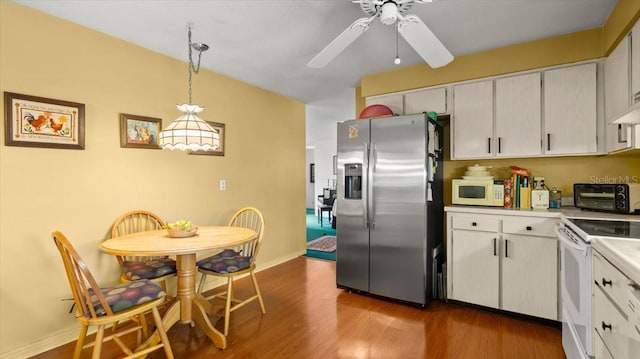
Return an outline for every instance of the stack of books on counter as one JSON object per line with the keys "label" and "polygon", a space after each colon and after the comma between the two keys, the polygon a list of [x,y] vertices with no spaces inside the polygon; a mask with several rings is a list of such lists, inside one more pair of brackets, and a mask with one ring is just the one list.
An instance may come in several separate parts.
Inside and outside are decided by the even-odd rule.
{"label": "stack of books on counter", "polygon": [[532,185],[531,174],[525,169],[514,166],[511,166],[511,178],[504,181],[504,208],[531,208],[531,197]]}

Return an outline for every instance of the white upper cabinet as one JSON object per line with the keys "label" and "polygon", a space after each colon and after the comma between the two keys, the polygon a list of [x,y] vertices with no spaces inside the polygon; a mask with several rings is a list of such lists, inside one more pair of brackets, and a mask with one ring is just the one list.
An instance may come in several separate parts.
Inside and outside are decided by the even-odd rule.
{"label": "white upper cabinet", "polygon": [[443,114],[447,113],[447,88],[444,87],[429,89],[406,93],[404,96],[405,114],[412,114],[433,111],[439,114]]}
{"label": "white upper cabinet", "polygon": [[501,78],[490,80],[457,85],[453,87],[453,147],[452,158],[457,159],[470,159],[503,157],[507,158],[536,156],[541,154],[541,76],[539,72]]}
{"label": "white upper cabinet", "polygon": [[607,140],[606,142],[607,152],[617,151],[628,147],[630,142],[628,136],[630,133],[626,125],[610,123],[615,117],[624,111],[629,108],[631,99],[630,92],[630,56],[631,40],[630,36],[626,36],[604,62],[604,84],[605,112]]}
{"label": "white upper cabinet", "polygon": [[638,21],[633,27],[631,31],[631,50],[630,48],[631,56],[631,105],[640,102],[640,21]]}
{"label": "white upper cabinet", "polygon": [[527,74],[497,79],[495,85],[495,141],[494,139],[496,157],[528,157],[541,155],[541,76],[539,72]]}
{"label": "white upper cabinet", "polygon": [[452,159],[461,159],[490,158],[494,156],[493,131],[493,84],[493,80],[487,80],[453,86],[452,145]]}
{"label": "white upper cabinet", "polygon": [[597,67],[595,62],[544,71],[544,124],[543,149],[545,155],[561,155],[594,154],[598,152],[597,139]]}
{"label": "white upper cabinet", "polygon": [[378,96],[372,97],[366,97],[365,102],[366,106],[377,104],[385,105],[391,109],[395,115],[404,115],[404,98],[402,94],[391,94],[389,95]]}
{"label": "white upper cabinet", "polygon": [[[615,91],[623,91],[625,78],[630,89],[630,82],[636,81],[637,90],[640,94],[640,53],[637,62],[630,63],[628,54],[626,69],[636,69],[634,81],[624,77],[624,51],[633,52],[633,45],[621,45],[619,52],[614,53],[604,66],[604,71],[597,72],[601,63],[592,62],[514,74],[400,93],[376,96],[366,98],[366,105],[383,104],[391,108],[395,114],[402,115],[433,111],[439,114],[451,113],[451,158],[457,160],[585,155],[602,154],[605,148],[604,140],[599,142],[599,137],[604,138],[602,118],[616,111],[624,106],[624,97],[616,96]],[[612,131],[618,126],[607,126],[608,136],[629,140],[636,131],[627,133],[624,125],[620,133]],[[609,83],[605,84],[609,93],[606,107],[602,105],[604,87],[600,81],[608,76]],[[640,24],[637,31],[640,39]],[[635,51],[640,51],[640,43]],[[607,109],[606,115],[602,107]]]}

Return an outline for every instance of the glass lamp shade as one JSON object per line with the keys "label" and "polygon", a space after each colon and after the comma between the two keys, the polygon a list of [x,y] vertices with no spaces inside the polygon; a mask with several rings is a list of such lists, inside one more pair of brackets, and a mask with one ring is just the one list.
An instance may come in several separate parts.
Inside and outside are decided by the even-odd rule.
{"label": "glass lamp shade", "polygon": [[212,151],[220,149],[220,134],[206,122],[195,115],[204,109],[198,105],[184,104],[181,105],[177,105],[177,109],[185,113],[182,116],[172,122],[163,130],[159,133],[159,141],[161,149],[197,150]]}

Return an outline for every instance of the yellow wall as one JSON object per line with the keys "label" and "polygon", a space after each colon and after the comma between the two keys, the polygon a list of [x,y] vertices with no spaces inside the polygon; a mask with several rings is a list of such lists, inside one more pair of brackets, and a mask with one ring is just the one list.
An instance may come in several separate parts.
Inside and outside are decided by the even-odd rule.
{"label": "yellow wall", "polygon": [[[445,67],[434,69],[425,64],[416,65],[396,70],[364,76],[361,81],[360,96],[365,97],[493,76],[551,66],[601,58],[607,55],[630,29],[640,15],[640,0],[620,0],[604,27],[515,45],[463,56],[456,57],[454,61]],[[545,177],[547,186],[555,186],[563,190],[563,196],[572,196],[572,183],[596,180],[615,181],[623,178],[630,182],[640,182],[640,155],[636,153],[624,156],[552,157],[547,158],[458,161],[445,161],[444,171],[445,185],[445,204],[451,204],[451,179],[462,177],[467,167],[476,163],[493,166],[494,175],[500,178],[508,177],[508,166],[513,165],[526,168],[536,175]]]}
{"label": "yellow wall", "polygon": [[604,55],[607,57],[619,42],[631,29],[640,16],[640,1],[636,0],[618,0],[616,6],[608,18],[606,23],[603,27],[603,33]]}
{"label": "yellow wall", "polygon": [[[226,124],[226,153],[224,157],[188,155],[182,152],[121,148],[119,142],[119,113],[127,113],[160,118],[165,126],[180,115],[174,105],[188,101],[186,63],[7,1],[0,1],[0,90],[82,103],[86,105],[86,149],[78,150],[0,146],[0,357],[30,347],[56,346],[77,336],[75,314],[68,314],[70,303],[60,299],[71,297],[62,264],[51,238],[52,230],[60,230],[70,238],[102,284],[117,282],[118,272],[116,258],[98,252],[98,243],[105,238],[114,219],[125,211],[142,208],[156,212],[168,221],[188,218],[198,225],[222,225],[241,206],[252,205],[262,209],[266,222],[265,239],[258,261],[261,269],[305,252],[305,107],[302,103],[205,70],[193,78],[193,102],[205,107],[201,118]],[[227,191],[218,191],[219,179],[227,179]],[[206,56],[216,56],[215,44]]]}
{"label": "yellow wall", "polygon": [[366,97],[375,95],[433,86],[443,84],[534,69],[557,64],[574,62],[597,58],[602,55],[601,30],[596,29],[544,39],[457,57],[448,65],[434,70],[426,64],[421,64],[395,70],[364,76],[361,80],[362,96]]}

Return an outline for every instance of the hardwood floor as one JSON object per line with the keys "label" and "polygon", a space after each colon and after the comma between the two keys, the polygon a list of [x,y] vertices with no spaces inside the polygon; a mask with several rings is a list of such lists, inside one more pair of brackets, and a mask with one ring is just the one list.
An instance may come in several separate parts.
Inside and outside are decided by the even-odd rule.
{"label": "hardwood floor", "polygon": [[[561,342],[561,331],[557,328],[463,306],[434,301],[422,309],[344,291],[335,287],[335,262],[300,257],[256,274],[264,297],[267,314],[261,315],[257,301],[232,313],[227,349],[218,350],[200,330],[177,324],[168,332],[175,358],[390,358],[424,358],[437,359],[492,358],[517,359],[540,358],[549,359],[564,358]],[[72,357],[74,342],[34,357],[40,359]],[[237,295],[252,293],[248,277],[237,282]],[[114,343],[108,341],[103,351],[103,357],[118,357]],[[148,358],[165,358],[164,352],[153,352]],[[85,349],[83,357],[90,357],[90,349]],[[220,320],[215,327],[219,328],[224,324]]]}

